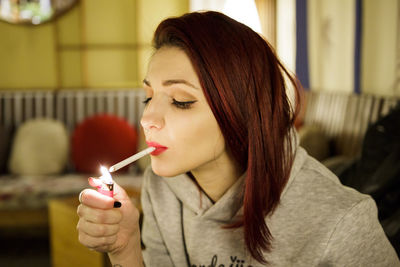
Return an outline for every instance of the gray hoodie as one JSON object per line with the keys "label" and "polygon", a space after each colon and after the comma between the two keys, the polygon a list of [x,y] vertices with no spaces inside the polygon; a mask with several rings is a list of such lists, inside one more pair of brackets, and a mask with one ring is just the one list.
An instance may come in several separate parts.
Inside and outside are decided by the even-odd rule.
{"label": "gray hoodie", "polygon": [[[281,196],[280,204],[273,214],[265,219],[273,237],[273,251],[263,254],[272,266],[400,266],[398,256],[385,235],[377,217],[377,208],[372,198],[342,185],[336,176],[314,159],[307,155],[304,149],[298,148],[289,180]],[[149,168],[145,174],[142,190],[142,206],[144,215],[142,233],[142,240],[146,247],[143,252],[146,266],[185,266],[236,267],[263,266],[251,257],[245,246],[242,228],[224,229],[223,227],[242,214],[242,201],[244,181],[242,176],[214,205],[204,193],[200,191],[193,181],[185,174],[170,178],[158,177]]]}

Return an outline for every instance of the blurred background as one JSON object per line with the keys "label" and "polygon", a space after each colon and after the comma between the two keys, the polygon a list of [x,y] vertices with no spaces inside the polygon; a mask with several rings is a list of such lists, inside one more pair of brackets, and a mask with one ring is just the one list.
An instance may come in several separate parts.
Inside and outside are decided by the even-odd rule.
{"label": "blurred background", "polygon": [[[144,147],[142,133],[138,124],[142,109],[144,96],[141,86],[152,51],[151,42],[154,29],[165,18],[199,10],[214,10],[222,12],[244,23],[262,35],[272,46],[288,70],[297,76],[304,88],[301,112],[296,124],[301,144],[311,154],[338,175],[342,182],[374,197],[379,208],[379,218],[387,235],[398,251],[400,235],[400,194],[399,190],[400,134],[399,126],[400,68],[400,0],[163,0],[0,0],[0,247],[0,266],[109,266],[105,255],[87,249],[78,243],[76,229],[77,194],[87,186],[87,176],[98,174],[99,166],[113,164]],[[118,172],[114,178],[127,189],[139,206],[141,175],[149,160],[145,158],[135,164]]]}

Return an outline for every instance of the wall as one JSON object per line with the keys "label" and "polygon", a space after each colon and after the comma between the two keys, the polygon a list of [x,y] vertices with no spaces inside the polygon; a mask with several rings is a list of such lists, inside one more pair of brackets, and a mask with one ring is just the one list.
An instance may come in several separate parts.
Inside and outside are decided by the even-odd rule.
{"label": "wall", "polygon": [[[285,0],[277,0],[277,52],[285,64],[291,71],[295,71],[296,59],[296,3],[302,2],[306,5],[307,15],[307,31],[308,65],[310,85],[311,90],[318,91],[330,91],[351,93],[360,88],[361,93],[391,96],[400,96],[400,0],[363,0],[359,2],[355,0],[337,0],[331,1],[309,0],[305,1]],[[361,53],[360,80],[358,80],[355,63],[356,27],[356,3],[361,3],[361,50],[356,51]]]}
{"label": "wall", "polygon": [[313,89],[320,89],[326,91],[333,91],[352,92],[354,85],[354,71],[354,40],[355,30],[354,23],[355,5],[354,1],[344,0],[326,1],[312,0],[308,0],[308,14],[309,62],[310,84]]}
{"label": "wall", "polygon": [[[386,0],[382,1],[368,0],[364,0],[363,35],[363,48],[362,52],[363,60],[361,68],[362,68],[361,84],[364,92],[371,93],[378,92],[383,95],[395,95],[400,96],[400,90],[396,90],[395,86],[397,73],[397,79],[400,79],[400,38],[400,1],[396,0]],[[396,67],[396,60],[398,62]]]}
{"label": "wall", "polygon": [[54,88],[57,84],[56,65],[57,67],[54,39],[54,27],[50,24],[46,24],[38,27],[34,27],[13,25],[1,22],[0,27],[0,88]]}
{"label": "wall", "polygon": [[153,31],[160,21],[166,17],[180,15],[190,10],[188,0],[171,0],[165,1],[147,0],[121,0],[117,1],[101,0],[82,0],[79,4],[61,17],[52,22],[37,26],[13,25],[0,21],[0,90],[25,89],[44,89],[51,90],[63,88],[129,88],[136,87],[141,85],[148,59],[151,54],[151,40]]}

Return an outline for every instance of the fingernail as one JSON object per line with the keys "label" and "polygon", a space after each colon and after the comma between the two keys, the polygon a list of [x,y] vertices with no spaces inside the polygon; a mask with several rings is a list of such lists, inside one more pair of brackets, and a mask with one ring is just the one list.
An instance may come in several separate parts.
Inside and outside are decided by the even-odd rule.
{"label": "fingernail", "polygon": [[121,202],[117,201],[115,201],[113,207],[116,208],[120,208],[122,206]]}

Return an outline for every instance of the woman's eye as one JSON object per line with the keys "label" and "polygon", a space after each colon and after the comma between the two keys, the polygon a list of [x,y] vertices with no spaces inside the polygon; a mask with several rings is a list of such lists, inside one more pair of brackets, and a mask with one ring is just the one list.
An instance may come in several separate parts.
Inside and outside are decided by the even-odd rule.
{"label": "woman's eye", "polygon": [[[183,109],[188,109],[192,106],[191,105],[198,101],[178,101],[175,99],[173,99],[172,104],[178,108]],[[152,97],[149,97],[142,101],[142,104],[143,102],[146,106],[152,99]]]}
{"label": "woman's eye", "polygon": [[145,105],[153,98],[149,97],[145,99],[142,103],[146,104]]}
{"label": "woman's eye", "polygon": [[178,101],[175,99],[173,99],[173,103],[171,103],[177,107],[177,108],[184,109],[188,109],[192,106],[191,105],[198,101],[186,101],[184,102]]}

